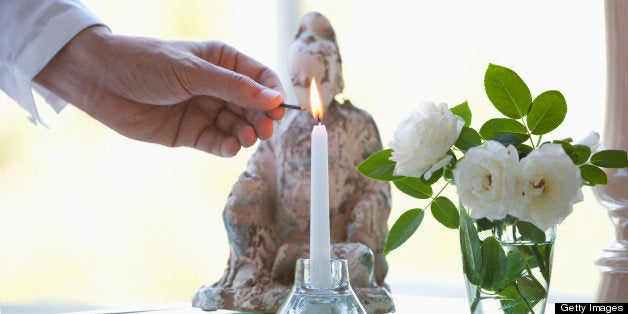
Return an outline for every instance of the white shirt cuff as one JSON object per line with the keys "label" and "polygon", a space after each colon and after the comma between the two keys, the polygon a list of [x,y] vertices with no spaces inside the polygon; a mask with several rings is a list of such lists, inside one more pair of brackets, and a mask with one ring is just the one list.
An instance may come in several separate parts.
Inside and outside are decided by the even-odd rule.
{"label": "white shirt cuff", "polygon": [[[43,21],[39,20],[40,26],[33,25],[32,29],[19,30],[25,33],[27,38],[30,37],[30,41],[25,44],[23,51],[18,51],[8,63],[0,64],[0,69],[8,71],[2,76],[1,88],[21,106],[31,113],[31,122],[45,124],[40,116],[32,94],[34,88],[57,113],[67,105],[66,101],[34,82],[31,81],[57,53],[78,33],[89,26],[103,24],[100,20],[78,1],[45,1],[33,8],[33,14],[42,15]],[[33,5],[38,1],[25,1],[16,5]]]}

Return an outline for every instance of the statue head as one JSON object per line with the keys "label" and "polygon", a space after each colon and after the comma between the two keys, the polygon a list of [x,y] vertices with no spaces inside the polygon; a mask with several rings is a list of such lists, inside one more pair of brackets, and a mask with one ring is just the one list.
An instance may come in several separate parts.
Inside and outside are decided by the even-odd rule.
{"label": "statue head", "polygon": [[320,92],[323,105],[328,106],[336,95],[342,92],[344,85],[342,74],[341,58],[336,41],[335,33],[328,19],[318,12],[310,12],[302,18],[289,52],[289,66],[292,86],[299,104],[309,106],[309,93],[310,81],[315,78]]}

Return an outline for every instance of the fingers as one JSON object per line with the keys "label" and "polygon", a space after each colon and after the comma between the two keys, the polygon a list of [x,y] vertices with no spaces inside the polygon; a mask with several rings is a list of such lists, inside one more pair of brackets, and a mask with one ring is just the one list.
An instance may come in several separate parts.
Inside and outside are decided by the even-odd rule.
{"label": "fingers", "polygon": [[233,136],[238,139],[240,145],[244,147],[249,147],[253,145],[256,141],[256,133],[253,126],[252,126],[244,120],[230,111],[225,109],[220,111],[216,119],[216,127],[224,133],[229,134]]}
{"label": "fingers", "polygon": [[265,112],[266,116],[267,116],[273,120],[280,120],[284,117],[285,113],[285,108],[278,107],[278,108],[268,111]]}
{"label": "fingers", "polygon": [[206,67],[204,76],[207,76],[206,86],[202,88],[210,95],[217,97],[247,109],[266,111],[270,118],[276,120],[283,118],[285,110],[277,106],[286,98],[280,79],[275,72],[252,58],[223,43],[217,42],[199,43],[193,53],[209,63]]}
{"label": "fingers", "polygon": [[284,117],[285,109],[278,107],[283,101],[285,93],[278,77],[273,71],[251,58],[226,45],[218,43],[206,43],[189,50],[200,58],[190,63],[180,63],[175,68],[175,74],[186,90],[196,98],[195,103],[205,111],[207,117],[212,117],[205,125],[197,129],[193,147],[219,156],[228,157],[235,155],[242,147],[252,146],[257,139],[266,140],[273,134],[273,120],[279,120]]}
{"label": "fingers", "polygon": [[[258,138],[265,140],[271,136],[273,131],[272,120],[278,120],[282,119],[285,113],[285,109],[278,107],[284,96],[279,92],[261,85],[250,78],[241,74],[232,72],[209,64],[210,69],[207,73],[216,84],[207,84],[207,91],[214,93],[213,97],[222,99],[229,103],[241,108],[241,110],[231,110],[245,118],[254,129]],[[274,77],[274,74],[263,74],[262,77],[270,75]],[[209,81],[211,78],[207,78],[202,81]]]}
{"label": "fingers", "polygon": [[222,157],[233,157],[238,153],[241,147],[237,139],[231,136],[228,136],[216,129],[207,128],[202,131],[193,147],[200,150]]}
{"label": "fingers", "polygon": [[252,123],[255,128],[257,135],[260,140],[266,140],[270,138],[272,134],[273,130],[273,123],[271,119],[266,116],[263,112],[258,112],[254,114],[252,120],[251,118]]}
{"label": "fingers", "polygon": [[194,73],[180,75],[195,75],[196,77],[191,80],[185,80],[196,82],[187,88],[193,95],[204,95],[216,97],[244,108],[259,111],[271,110],[277,108],[283,99],[281,92],[271,89],[256,82],[248,76],[205,62],[200,67],[196,67]]}
{"label": "fingers", "polygon": [[[275,90],[281,91],[282,95],[282,103],[284,99],[286,99],[285,95],[285,91],[284,91],[279,79],[276,74],[272,71],[268,70],[269,71],[262,70],[259,75],[255,79],[255,80]],[[274,120],[281,120],[285,113],[285,108],[278,107],[274,109],[266,112],[267,116]]]}
{"label": "fingers", "polygon": [[[245,119],[255,130],[257,137],[262,140],[266,140],[272,135],[273,127],[273,119],[268,116],[268,112],[255,111],[246,109],[233,105],[228,105],[227,108],[232,112],[243,119]],[[283,107],[278,109],[284,109]]]}

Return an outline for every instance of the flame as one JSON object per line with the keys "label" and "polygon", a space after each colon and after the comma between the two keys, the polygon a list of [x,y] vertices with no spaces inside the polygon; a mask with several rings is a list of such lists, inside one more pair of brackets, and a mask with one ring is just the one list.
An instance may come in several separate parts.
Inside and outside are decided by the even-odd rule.
{"label": "flame", "polygon": [[314,77],[311,81],[310,90],[309,101],[312,114],[313,117],[320,122],[322,119],[324,114],[321,97]]}

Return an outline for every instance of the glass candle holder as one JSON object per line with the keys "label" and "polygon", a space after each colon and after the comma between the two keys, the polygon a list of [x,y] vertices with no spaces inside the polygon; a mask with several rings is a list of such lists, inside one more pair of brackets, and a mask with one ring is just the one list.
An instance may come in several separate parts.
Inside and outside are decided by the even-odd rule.
{"label": "glass candle holder", "polygon": [[320,260],[302,259],[298,259],[296,263],[295,278],[292,289],[288,297],[277,313],[293,314],[298,313],[321,314],[335,314],[346,313],[357,314],[366,313],[350,285],[348,266],[347,261],[343,259]]}

